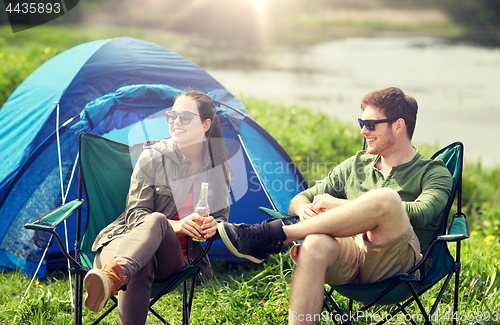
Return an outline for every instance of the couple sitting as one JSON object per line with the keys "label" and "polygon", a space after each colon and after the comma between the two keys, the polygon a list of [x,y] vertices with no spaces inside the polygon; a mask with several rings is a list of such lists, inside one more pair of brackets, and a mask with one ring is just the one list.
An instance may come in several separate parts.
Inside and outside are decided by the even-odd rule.
{"label": "couple sitting", "polygon": [[[320,313],[323,305],[324,284],[364,284],[379,281],[399,272],[406,272],[421,260],[421,253],[427,249],[441,221],[441,213],[450,194],[453,179],[443,162],[426,159],[412,146],[411,141],[416,122],[417,102],[399,89],[393,87],[370,92],[361,100],[362,118],[358,119],[367,147],[332,170],[323,180],[324,194],[316,195],[315,186],[299,194],[290,201],[289,213],[300,217],[300,223],[285,226],[281,220],[267,220],[257,225],[227,223],[229,208],[222,203],[228,200],[230,172],[225,170],[219,175],[212,174],[213,194],[208,200],[214,214],[200,226],[195,221],[201,217],[192,211],[199,195],[198,184],[209,174],[214,160],[217,165],[229,158],[223,146],[212,148],[217,142],[213,139],[222,137],[215,107],[208,96],[197,92],[188,92],[181,95],[167,114],[171,138],[146,146],[134,170],[128,195],[126,211],[115,222],[103,230],[96,240],[94,248],[98,253],[92,270],[85,277],[85,286],[87,291],[86,306],[97,313],[113,295],[127,283],[127,291],[119,291],[119,317],[122,324],[144,324],[147,317],[150,287],[153,281],[165,279],[196,256],[199,243],[193,242],[191,238],[212,237],[217,230],[232,253],[258,263],[270,255],[281,251],[284,243],[301,240],[302,244],[293,246],[290,253],[296,264],[291,285],[289,315],[311,315]],[[201,283],[211,277],[208,261],[203,261]],[[297,318],[290,317],[289,322],[294,323]]]}

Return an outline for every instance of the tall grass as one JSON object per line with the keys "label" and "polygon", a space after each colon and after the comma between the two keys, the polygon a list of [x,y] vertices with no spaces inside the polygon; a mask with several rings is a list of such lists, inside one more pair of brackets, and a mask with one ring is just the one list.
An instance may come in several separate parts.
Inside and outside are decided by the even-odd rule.
{"label": "tall grass", "polygon": [[[264,265],[234,265],[218,262],[214,263],[215,277],[205,285],[196,289],[192,317],[192,324],[286,324],[289,294],[289,284],[293,270],[292,260],[285,252],[271,257]],[[500,281],[498,265],[499,239],[490,240],[474,234],[464,245],[463,264],[460,281],[459,304],[459,324],[498,324],[500,303]],[[63,272],[56,272],[43,279],[37,281],[22,305],[18,306],[29,279],[17,272],[10,272],[0,275],[0,323],[5,324],[22,324],[72,324],[73,317],[67,291],[69,284]],[[173,324],[179,324],[181,320],[181,296],[179,290],[164,297],[156,304],[156,309]],[[454,284],[448,289],[437,312],[439,318],[437,324],[450,325],[450,309]],[[360,324],[375,324],[369,320],[374,319],[380,315],[387,315],[392,309],[388,307],[376,307],[368,310]],[[424,295],[423,304],[428,310],[439,292],[436,287]],[[117,324],[117,313],[114,312],[101,324]],[[84,323],[90,323],[97,316],[84,309]],[[334,297],[342,307],[347,305],[347,300],[334,293]],[[411,307],[408,312],[416,318],[421,317],[417,307]],[[161,324],[151,314],[147,324]],[[333,322],[322,322],[328,324]]]}

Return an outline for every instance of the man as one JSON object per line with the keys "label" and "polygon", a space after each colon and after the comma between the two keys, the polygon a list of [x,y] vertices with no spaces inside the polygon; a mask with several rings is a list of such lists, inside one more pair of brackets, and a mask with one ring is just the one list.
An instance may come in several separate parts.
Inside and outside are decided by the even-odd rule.
{"label": "man", "polygon": [[219,224],[219,232],[226,245],[235,255],[260,263],[267,255],[280,252],[284,243],[301,240],[301,245],[293,246],[290,253],[296,265],[291,285],[289,312],[289,323],[293,324],[303,320],[307,323],[315,323],[313,315],[319,315],[322,308],[324,284],[363,284],[376,282],[399,272],[406,272],[421,260],[421,255],[428,247],[440,223],[442,211],[450,194],[452,183],[451,176],[443,162],[430,160],[422,156],[411,143],[416,122],[417,102],[398,88],[392,87],[369,92],[361,101],[362,118],[358,120],[367,144],[366,151],[361,151],[333,169],[323,181],[325,194],[316,195],[316,187],[305,190],[292,199],[289,206],[289,213],[300,217],[301,222],[286,226],[279,220],[268,220],[258,225],[236,225],[225,223]]}

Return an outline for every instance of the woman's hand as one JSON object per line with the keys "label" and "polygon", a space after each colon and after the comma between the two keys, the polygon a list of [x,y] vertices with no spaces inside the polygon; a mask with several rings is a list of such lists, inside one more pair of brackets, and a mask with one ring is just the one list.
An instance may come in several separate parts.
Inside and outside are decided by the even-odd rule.
{"label": "woman's hand", "polygon": [[203,231],[203,238],[207,239],[215,235],[218,228],[218,224],[216,220],[211,216],[209,216],[204,219],[203,225],[201,227]]}
{"label": "woman's hand", "polygon": [[201,227],[193,220],[198,219],[202,219],[197,213],[193,213],[177,221],[175,220],[170,220],[174,230],[178,234],[183,234],[193,238],[201,238],[203,231]]}
{"label": "woman's hand", "polygon": [[[217,223],[211,215],[207,217],[203,220],[197,213],[193,213],[178,221],[171,220],[174,231],[178,234],[183,234],[188,236],[192,238],[200,238],[202,237],[206,239],[212,237],[216,233],[217,229]],[[201,226],[194,220],[203,221],[203,223]]]}

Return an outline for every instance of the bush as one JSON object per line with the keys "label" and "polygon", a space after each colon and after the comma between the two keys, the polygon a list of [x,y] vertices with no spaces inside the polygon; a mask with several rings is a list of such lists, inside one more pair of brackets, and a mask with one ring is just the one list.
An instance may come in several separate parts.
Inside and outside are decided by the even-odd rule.
{"label": "bush", "polygon": [[454,21],[466,27],[466,37],[477,43],[485,45],[500,46],[500,2],[497,0],[441,0],[440,4],[444,11],[450,15]]}
{"label": "bush", "polygon": [[9,47],[4,40],[0,39],[0,107],[2,106],[11,94],[22,82],[29,75],[42,64],[60,52],[57,48],[46,47],[39,45],[33,45],[33,44],[21,47]]}
{"label": "bush", "polygon": [[296,105],[288,106],[248,97],[240,96],[242,101],[256,122],[269,132],[286,151],[299,168],[309,185],[314,185],[314,181],[325,177],[330,170],[350,156],[354,155],[357,151],[362,149],[363,143],[363,138],[356,127],[350,123],[333,118],[324,113],[301,106]]}

